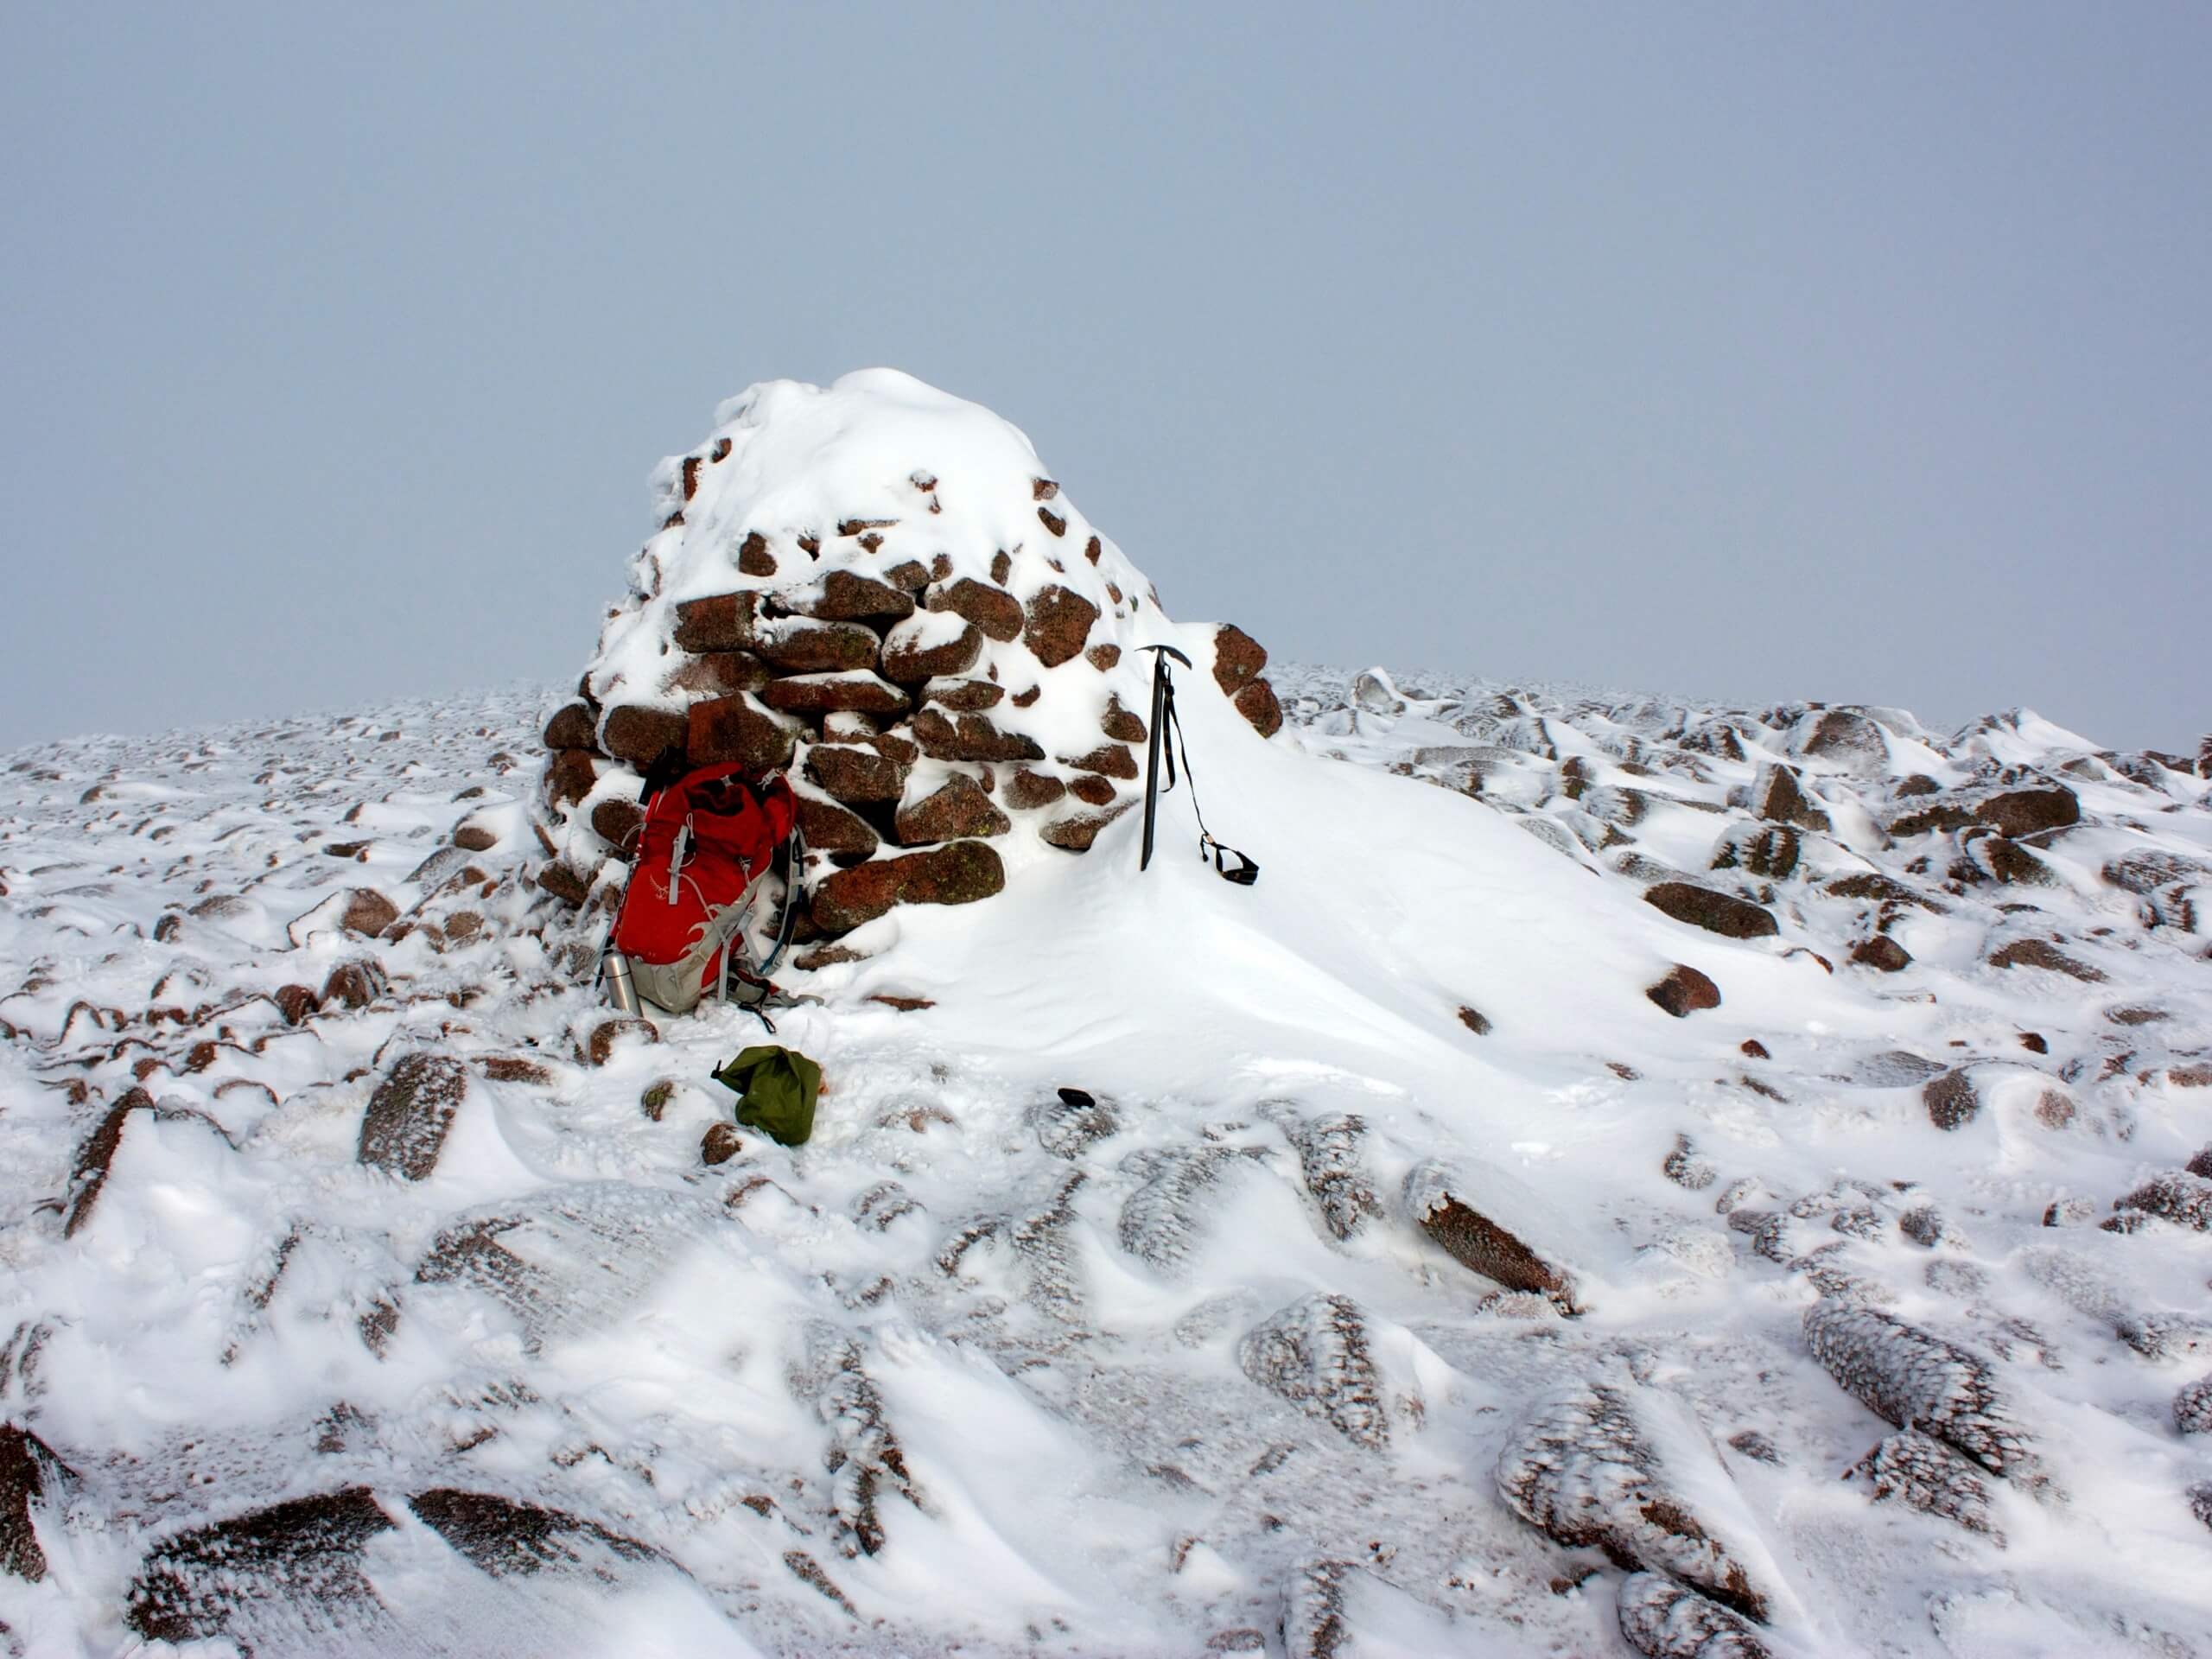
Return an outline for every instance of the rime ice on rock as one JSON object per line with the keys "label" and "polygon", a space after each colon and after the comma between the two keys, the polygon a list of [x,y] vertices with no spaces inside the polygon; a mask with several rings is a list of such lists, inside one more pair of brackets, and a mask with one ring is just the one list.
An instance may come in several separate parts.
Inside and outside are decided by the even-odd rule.
{"label": "rime ice on rock", "polygon": [[[901,903],[967,903],[999,891],[1005,875],[993,842],[1013,834],[1077,853],[1138,799],[1151,666],[1138,647],[1174,637],[1146,577],[1071,505],[1020,432],[989,412],[887,369],[849,375],[826,389],[785,381],[760,384],[722,407],[709,442],[658,472],[663,525],[632,562],[630,593],[610,613],[576,696],[549,721],[537,828],[546,854],[539,886],[573,904],[622,874],[644,774],[659,762],[791,768],[812,849],[844,870],[817,889],[814,920],[823,932],[843,932]],[[1263,735],[1282,721],[1257,643],[1228,626],[1212,631],[1189,693],[1225,696]],[[927,850],[963,849],[957,872]]]}
{"label": "rime ice on rock", "polygon": [[1988,1367],[1969,1352],[1877,1309],[1825,1297],[1805,1311],[1802,1328],[1813,1354],[1846,1390],[1890,1422],[1939,1438],[1995,1474],[2033,1473],[2037,1466],[2024,1432],[2012,1418]]}
{"label": "rime ice on rock", "polygon": [[1541,1401],[1512,1433],[1496,1469],[1497,1488],[1513,1512],[1562,1545],[1599,1548],[1618,1562],[1669,1573],[1749,1618],[1765,1622],[1776,1586],[1755,1576],[1754,1541],[1719,1531],[1720,1519],[1694,1508],[1688,1493],[1717,1494],[1729,1490],[1718,1459],[1694,1426],[1681,1421],[1678,1408],[1642,1389],[1592,1384]]}
{"label": "rime ice on rock", "polygon": [[1869,1480],[1873,1502],[1897,1499],[1911,1509],[1955,1522],[1963,1529],[1988,1535],[2001,1547],[2005,1541],[1993,1521],[1988,1489],[1979,1467],[1945,1443],[1911,1428],[1884,1439],[1850,1473]]}
{"label": "rime ice on rock", "polygon": [[1713,1600],[1661,1573],[1640,1572],[1630,1574],[1620,1587],[1617,1619],[1624,1638],[1647,1659],[1770,1659],[1771,1650],[1744,1619]]}
{"label": "rime ice on rock", "polygon": [[1316,1294],[1282,1310],[1244,1337],[1236,1353],[1240,1367],[1254,1382],[1324,1421],[1357,1445],[1379,1451],[1388,1443],[1389,1431],[1381,1380],[1371,1353],[1367,1331],[1357,1306],[1348,1296]]}

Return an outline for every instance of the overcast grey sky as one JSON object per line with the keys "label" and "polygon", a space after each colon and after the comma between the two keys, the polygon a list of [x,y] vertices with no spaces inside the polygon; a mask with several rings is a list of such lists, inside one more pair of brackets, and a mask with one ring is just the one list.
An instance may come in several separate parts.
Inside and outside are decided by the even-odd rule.
{"label": "overcast grey sky", "polygon": [[2212,4],[1110,6],[31,5],[0,8],[0,747],[86,730],[156,728],[576,673],[648,521],[645,474],[705,433],[715,402],[755,380],[890,364],[991,406],[1027,429],[1075,499],[1157,582],[1172,615],[1238,620],[1282,657],[1543,677],[1756,701],[1795,696],[1905,704],[1937,724],[2024,702],[2107,744],[2182,747],[2212,721]]}

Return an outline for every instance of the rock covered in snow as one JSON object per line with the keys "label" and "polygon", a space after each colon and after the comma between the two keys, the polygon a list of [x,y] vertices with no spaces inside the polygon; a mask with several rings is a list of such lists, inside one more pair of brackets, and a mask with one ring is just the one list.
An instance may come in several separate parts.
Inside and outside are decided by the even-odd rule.
{"label": "rock covered in snow", "polygon": [[1770,1659],[1771,1650],[1746,1621],[1708,1597],[1660,1573],[1631,1573],[1620,1587],[1617,1618],[1624,1639],[1647,1659]]}
{"label": "rock covered in snow", "polygon": [[[1618,1562],[1669,1574],[1751,1620],[1768,1620],[1777,1589],[1763,1547],[1750,1535],[1741,1503],[1702,1433],[1670,1402],[1633,1385],[1599,1384],[1572,1389],[1539,1402],[1514,1429],[1496,1467],[1496,1484],[1509,1509],[1556,1541],[1572,1548],[1597,1547]],[[1711,1513],[1714,1502],[1726,1503],[1729,1515]]]}
{"label": "rock covered in snow", "polygon": [[1199,671],[1184,694],[1224,696],[1264,737],[1282,724],[1262,647],[1241,629],[1174,630],[1144,575],[1073,506],[1020,431],[986,410],[887,369],[849,374],[826,389],[790,382],[763,383],[722,406],[709,439],[655,474],[663,526],[632,562],[630,591],[610,613],[575,697],[550,718],[537,827],[548,855],[538,885],[571,904],[622,878],[644,776],[657,767],[738,761],[758,772],[788,767],[799,783],[817,931],[841,934],[900,905],[973,903],[1002,887],[1005,837],[1081,853],[1138,798],[1152,660],[1138,648],[1158,641],[1192,647]]}
{"label": "rock covered in snow", "polygon": [[2005,1476],[2034,1471],[2036,1463],[2026,1433],[2012,1416],[1989,1365],[1950,1343],[1878,1309],[1825,1297],[1808,1308],[1801,1323],[1814,1356],[1845,1389],[1889,1422],[1938,1438],[1993,1473]]}

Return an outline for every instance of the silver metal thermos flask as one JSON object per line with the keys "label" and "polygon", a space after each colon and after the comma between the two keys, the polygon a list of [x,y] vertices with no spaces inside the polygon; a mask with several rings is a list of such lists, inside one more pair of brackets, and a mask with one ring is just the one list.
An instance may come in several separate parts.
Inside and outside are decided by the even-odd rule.
{"label": "silver metal thermos flask", "polygon": [[634,984],[631,966],[625,954],[610,944],[604,954],[603,970],[611,1002],[621,1013],[633,1017],[641,1015],[641,1002]]}

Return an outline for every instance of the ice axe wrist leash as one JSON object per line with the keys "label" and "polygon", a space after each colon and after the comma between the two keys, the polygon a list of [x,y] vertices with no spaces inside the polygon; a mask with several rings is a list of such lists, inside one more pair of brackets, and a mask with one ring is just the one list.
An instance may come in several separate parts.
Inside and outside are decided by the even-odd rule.
{"label": "ice axe wrist leash", "polygon": [[[1154,844],[1158,796],[1175,787],[1177,753],[1181,753],[1183,774],[1190,780],[1193,811],[1199,828],[1198,851],[1202,861],[1211,859],[1217,872],[1231,883],[1247,887],[1255,884],[1260,867],[1247,855],[1219,841],[1208,830],[1200,810],[1183,731],[1175,708],[1172,674],[1166,660],[1170,656],[1187,668],[1193,666],[1188,656],[1172,645],[1156,645],[1138,648],[1154,653],[1154,662],[1140,870],[1148,868]],[[1164,786],[1159,782],[1163,756],[1166,761],[1166,781]],[[1172,726],[1175,739],[1172,748],[1166,736]]]}

